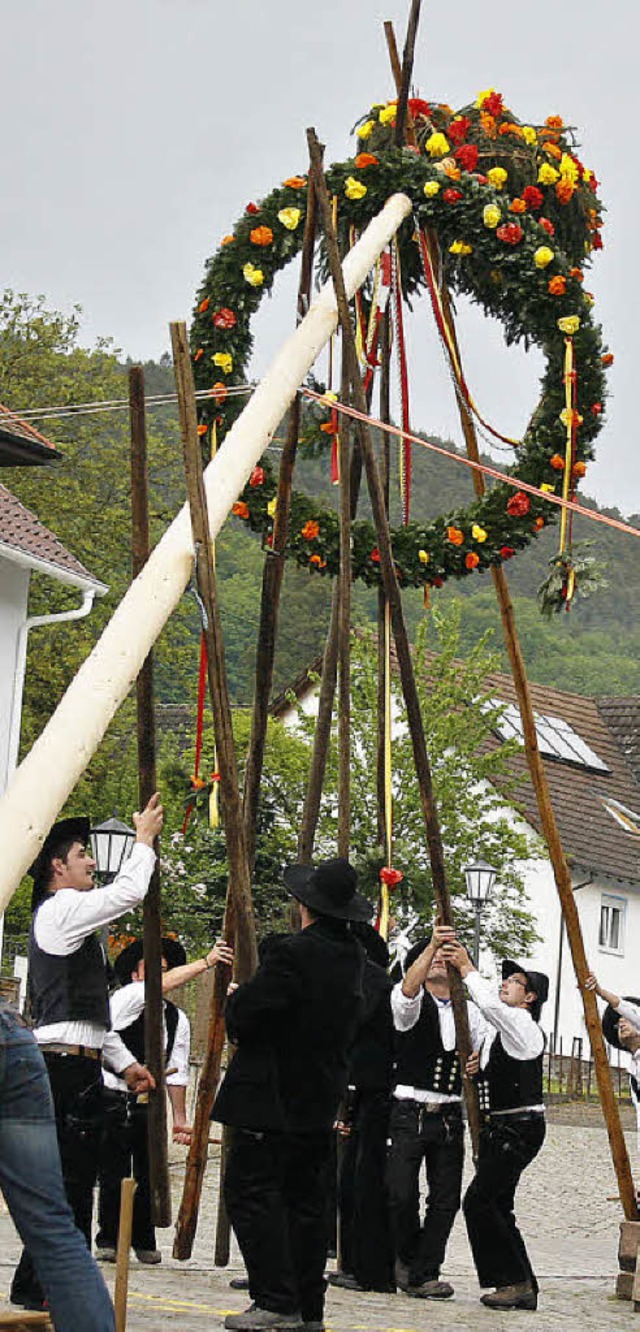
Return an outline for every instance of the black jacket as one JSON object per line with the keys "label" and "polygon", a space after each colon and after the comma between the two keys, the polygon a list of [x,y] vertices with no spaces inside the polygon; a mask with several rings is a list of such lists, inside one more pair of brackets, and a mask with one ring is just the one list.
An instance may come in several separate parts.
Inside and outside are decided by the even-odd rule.
{"label": "black jacket", "polygon": [[302,931],[273,942],[255,975],[228,998],[225,1016],[228,1036],[238,1047],[215,1101],[213,1119],[245,1128],[314,1132],[331,1128],[347,1081],[348,1056],[361,1012],[364,952],[342,924],[323,917]]}

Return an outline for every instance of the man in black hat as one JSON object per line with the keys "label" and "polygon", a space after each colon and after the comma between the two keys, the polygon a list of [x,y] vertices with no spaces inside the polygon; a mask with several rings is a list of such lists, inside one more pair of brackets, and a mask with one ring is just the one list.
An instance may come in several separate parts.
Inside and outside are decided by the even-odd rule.
{"label": "man in black hat", "polygon": [[337,858],[316,865],[292,865],[284,871],[285,886],[300,905],[301,930],[271,943],[253,978],[230,993],[226,1011],[227,1033],[238,1049],[215,1101],[214,1118],[235,1127],[224,1183],[227,1210],[245,1261],[253,1304],[245,1313],[226,1317],[225,1327],[241,1332],[306,1326],[308,1332],[322,1332],[327,1246],[327,1173],[334,1121],[347,1079],[348,1053],[359,1017],[364,953],[347,928],[350,921],[368,919],[372,908],[357,892],[357,875],[346,859]]}
{"label": "man in black hat", "polygon": [[[149,1074],[110,1031],[106,960],[96,930],[138,906],[146,894],[155,862],[154,840],[162,828],[163,812],[157,792],[142,812],[133,814],[137,840],[130,856],[112,883],[100,889],[94,887],[95,864],[87,850],[91,826],[87,818],[64,819],[52,827],[30,872],[33,879],[32,918],[29,945],[29,991],[34,1034],[44,1054],[52,1090],[65,1186],[77,1225],[91,1247],[92,1199],[97,1176],[99,1144],[102,1122],[102,1056],[112,1062],[117,1072],[123,1072],[132,1091],[147,1091],[153,1084]],[[11,1301],[28,1308],[42,1308],[42,1293],[25,1250],[12,1282]]]}
{"label": "man in black hat", "polygon": [[[389,1131],[389,1192],[396,1251],[395,1277],[399,1288],[413,1298],[443,1300],[454,1295],[454,1287],[440,1276],[447,1243],[460,1204],[464,1150],[462,1107],[462,1080],[456,1048],[456,1037],[449,978],[442,945],[455,936],[451,927],[435,925],[430,939],[421,939],[406,953],[404,978],[395,985],[391,997],[395,1036],[395,1073]],[[470,1002],[467,1006],[472,1048],[478,1051],[485,1035],[485,1025],[477,1007]],[[428,1189],[423,1219],[420,1214],[420,1174],[424,1163]]]}
{"label": "man in black hat", "polygon": [[[100,1261],[115,1262],[119,1227],[121,1180],[133,1174],[138,1186],[134,1197],[131,1244],[139,1261],[147,1265],[161,1262],[152,1219],[148,1148],[147,1102],[128,1091],[126,1080],[105,1068],[104,1075],[104,1127],[100,1155],[98,1213],[99,1229],[96,1238],[96,1256]],[[145,1049],[145,969],[142,939],[133,941],[120,952],[114,963],[115,976],[120,985],[110,997],[112,1026],[133,1058],[143,1064]],[[186,1090],[189,1080],[190,1024],[185,1012],[165,998],[164,1016],[166,1085],[172,1110],[174,1142],[187,1143],[191,1139],[186,1117]],[[203,957],[188,964],[183,944],[168,936],[162,939],[162,988],[164,996],[221,962],[230,967],[233,962],[233,951],[220,941]]]}
{"label": "man in black hat", "polygon": [[636,1111],[638,1148],[640,1149],[640,999],[635,996],[620,996],[607,990],[600,985],[594,973],[589,973],[585,980],[585,988],[593,991],[604,1000],[607,1006],[602,1015],[602,1026],[605,1039],[610,1045],[628,1052],[631,1057],[629,1072],[630,1094]]}
{"label": "man in black hat", "polygon": [[545,1136],[542,1068],[544,1037],[538,1024],[541,1008],[548,995],[548,977],[509,959],[502,961],[502,983],[497,994],[494,985],[479,975],[464,947],[455,940],[444,946],[446,961],[458,969],[471,995],[493,1030],[484,1044],[479,1059],[471,1057],[468,1071],[476,1073],[480,1066],[479,1097],[484,1116],[475,1175],[462,1204],[480,1286],[496,1288],[480,1297],[483,1304],[496,1310],[537,1309],[538,1284],[514,1215],[514,1197],[521,1175],[540,1150]]}

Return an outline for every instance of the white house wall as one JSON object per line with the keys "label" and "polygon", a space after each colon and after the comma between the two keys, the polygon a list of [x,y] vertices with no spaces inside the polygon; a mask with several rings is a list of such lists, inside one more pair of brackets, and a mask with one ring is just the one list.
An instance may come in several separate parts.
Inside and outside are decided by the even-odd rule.
{"label": "white house wall", "polygon": [[19,630],[26,620],[30,571],[0,557],[0,794],[5,790],[8,777],[8,751],[17,649]]}

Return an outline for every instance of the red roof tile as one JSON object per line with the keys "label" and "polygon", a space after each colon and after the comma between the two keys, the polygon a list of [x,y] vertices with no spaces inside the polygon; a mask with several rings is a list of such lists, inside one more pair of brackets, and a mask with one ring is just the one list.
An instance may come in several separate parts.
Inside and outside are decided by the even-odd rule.
{"label": "red roof tile", "polygon": [[0,483],[0,544],[36,560],[45,562],[83,582],[93,584],[98,588],[105,587],[85,567],[80,561],[67,550],[60,540],[41,523],[36,516]]}

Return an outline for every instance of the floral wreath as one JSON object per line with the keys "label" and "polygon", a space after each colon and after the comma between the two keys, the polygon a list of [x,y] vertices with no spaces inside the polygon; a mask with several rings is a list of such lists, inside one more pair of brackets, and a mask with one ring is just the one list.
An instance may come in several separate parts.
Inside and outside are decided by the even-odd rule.
{"label": "floral wreath", "polygon": [[[521,123],[492,88],[460,111],[410,98],[409,109],[416,131],[416,148],[393,147],[396,102],[374,105],[356,128],[360,151],[347,161],[328,168],[327,183],[337,201],[338,234],[344,249],[395,192],[402,191],[413,201],[413,215],[398,231],[398,254],[403,296],[409,298],[426,286],[417,234],[421,228],[432,228],[438,236],[446,282],[454,292],[465,293],[502,322],[507,343],[538,344],[546,359],[540,397],[510,471],[541,491],[573,494],[592,454],[606,399],[605,370],[613,361],[592,318],[593,297],[583,288],[584,266],[601,246],[602,213],[596,177],[576,156],[575,134],[556,116],[549,116],[542,127]],[[302,247],[308,183],[303,175],[288,178],[258,204],[252,202],[208,263],[194,313],[191,340],[196,386],[210,394],[200,405],[200,432],[204,444],[214,422],[224,431],[240,409],[228,386],[243,382],[252,344],[251,319],[274,277]],[[460,577],[508,560],[556,516],[556,508],[537,496],[498,482],[480,499],[424,525],[414,520],[391,531],[398,579],[403,586],[440,586],[449,576]],[[292,493],[287,553],[306,568],[333,576],[339,569],[339,521],[335,512],[302,493]],[[271,544],[276,501],[277,479],[267,464],[256,466],[233,513]],[[375,533],[370,521],[353,522],[353,574],[370,585],[382,578]],[[573,343],[573,408],[566,407],[566,341]],[[565,450],[568,429],[573,432],[573,452]]]}

